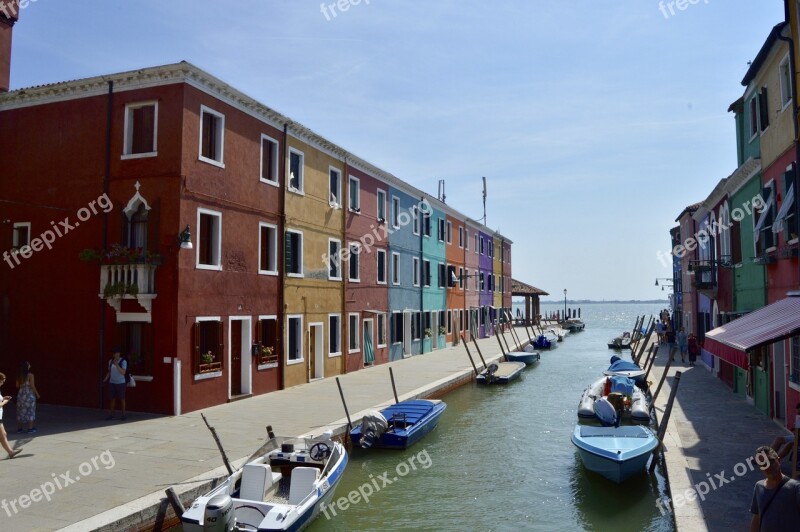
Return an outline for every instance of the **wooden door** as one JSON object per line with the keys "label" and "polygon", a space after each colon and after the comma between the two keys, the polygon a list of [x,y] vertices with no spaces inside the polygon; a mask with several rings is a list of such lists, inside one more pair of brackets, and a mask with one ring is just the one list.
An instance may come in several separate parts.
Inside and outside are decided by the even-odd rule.
{"label": "wooden door", "polygon": [[230,346],[231,352],[231,396],[241,395],[242,356],[241,358],[242,344],[241,340],[242,334],[242,323],[239,319],[231,322],[231,332],[230,330],[231,340]]}
{"label": "wooden door", "polygon": [[317,378],[316,365],[316,336],[315,331],[313,326],[309,326],[308,356],[309,362],[309,380]]}

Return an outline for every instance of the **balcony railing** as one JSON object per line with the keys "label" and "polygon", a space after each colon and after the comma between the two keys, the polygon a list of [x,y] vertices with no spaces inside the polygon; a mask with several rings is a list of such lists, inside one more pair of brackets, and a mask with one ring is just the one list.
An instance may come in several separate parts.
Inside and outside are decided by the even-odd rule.
{"label": "balcony railing", "polygon": [[[152,304],[152,300],[156,298],[155,281],[155,273],[158,265],[150,263],[128,263],[124,264],[103,264],[100,268],[100,291],[99,296],[107,301],[117,312],[119,321],[149,321]],[[135,299],[147,312],[146,316],[136,317],[121,313],[121,299]]]}

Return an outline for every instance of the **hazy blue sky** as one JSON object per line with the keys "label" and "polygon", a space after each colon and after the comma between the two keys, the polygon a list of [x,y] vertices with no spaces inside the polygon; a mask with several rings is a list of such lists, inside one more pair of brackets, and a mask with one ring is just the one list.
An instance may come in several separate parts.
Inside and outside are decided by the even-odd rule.
{"label": "hazy blue sky", "polygon": [[560,297],[602,299],[656,298],[667,294],[654,286],[654,278],[672,275],[656,258],[656,250],[669,250],[668,231],[685,205],[704,199],[719,180],[736,168],[734,121],[726,108],[744,92],[740,81],[773,25],[784,19],[782,0],[701,0],[681,11],[654,0],[562,1],[450,1],[350,0],[347,11],[321,10],[321,2],[300,0],[174,1],[37,0],[27,5],[14,32],[11,83],[18,88],[187,60],[380,167],[435,196],[439,179],[446,179],[448,204],[474,218],[482,217],[481,176],[488,177],[487,225],[514,240],[513,276]]}

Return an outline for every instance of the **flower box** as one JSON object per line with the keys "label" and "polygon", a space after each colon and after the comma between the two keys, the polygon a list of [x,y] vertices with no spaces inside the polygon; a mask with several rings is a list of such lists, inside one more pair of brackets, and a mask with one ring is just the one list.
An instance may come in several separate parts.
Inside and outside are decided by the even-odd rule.
{"label": "flower box", "polygon": [[205,373],[209,373],[219,371],[221,371],[222,367],[222,362],[211,362],[209,363],[201,363],[198,368],[198,373],[202,374]]}

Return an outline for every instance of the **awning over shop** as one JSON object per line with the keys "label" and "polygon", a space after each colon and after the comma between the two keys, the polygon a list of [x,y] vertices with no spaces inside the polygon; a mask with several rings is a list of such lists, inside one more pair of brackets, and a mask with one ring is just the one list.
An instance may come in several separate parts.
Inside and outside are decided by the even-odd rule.
{"label": "awning over shop", "polygon": [[794,295],[764,307],[706,333],[703,348],[723,360],[747,370],[747,352],[760,347],[795,335],[800,334],[800,296]]}

